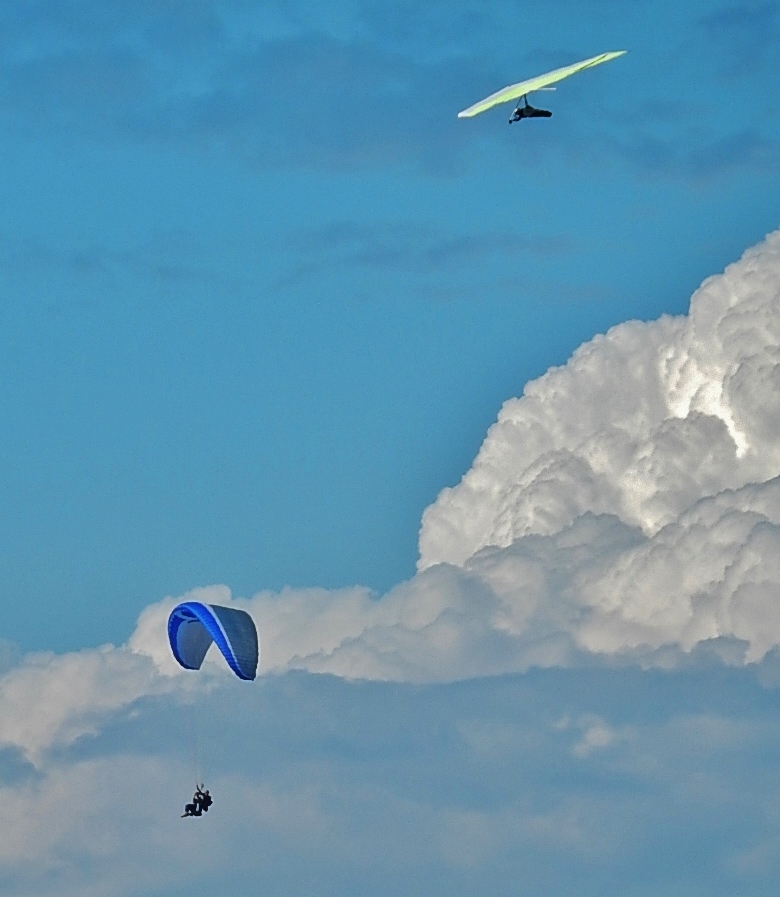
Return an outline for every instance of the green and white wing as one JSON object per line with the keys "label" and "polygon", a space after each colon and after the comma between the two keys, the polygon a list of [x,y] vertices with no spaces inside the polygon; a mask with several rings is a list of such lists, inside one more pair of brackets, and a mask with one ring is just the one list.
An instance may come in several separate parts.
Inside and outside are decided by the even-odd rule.
{"label": "green and white wing", "polygon": [[506,87],[494,93],[457,114],[459,118],[472,117],[489,109],[498,104],[518,99],[524,95],[546,87],[579,72],[613,59],[622,55],[627,52],[626,50],[606,52],[585,60],[560,68],[539,76]]}

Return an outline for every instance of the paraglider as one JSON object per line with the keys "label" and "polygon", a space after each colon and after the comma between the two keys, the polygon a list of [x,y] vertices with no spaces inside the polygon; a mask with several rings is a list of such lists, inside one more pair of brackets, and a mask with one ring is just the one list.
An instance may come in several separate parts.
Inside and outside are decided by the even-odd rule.
{"label": "paraglider", "polygon": [[[254,622],[249,614],[239,609],[193,601],[178,604],[172,611],[168,620],[168,638],[173,656],[182,667],[191,670],[199,670],[211,645],[216,644],[231,670],[239,679],[251,681],[255,679],[259,658],[259,640]],[[192,802],[185,805],[183,817],[202,816],[214,802],[208,789],[204,789],[196,772],[196,789]]]}
{"label": "paraglider", "polygon": [[542,90],[555,90],[550,86],[579,72],[616,58],[628,51],[623,50],[606,52],[590,58],[508,86],[490,95],[458,113],[459,118],[472,117],[491,108],[496,105],[513,100],[519,100],[509,120],[510,123],[526,118],[537,117],[549,117],[553,114],[546,110],[536,109],[528,104],[527,95],[532,92]]}
{"label": "paraglider", "polygon": [[168,633],[171,650],[178,663],[186,669],[199,670],[212,643],[216,644],[229,666],[238,677],[244,680],[255,680],[259,657],[259,644],[256,627],[250,615],[243,610],[193,601],[178,604],[171,612],[168,622]]}

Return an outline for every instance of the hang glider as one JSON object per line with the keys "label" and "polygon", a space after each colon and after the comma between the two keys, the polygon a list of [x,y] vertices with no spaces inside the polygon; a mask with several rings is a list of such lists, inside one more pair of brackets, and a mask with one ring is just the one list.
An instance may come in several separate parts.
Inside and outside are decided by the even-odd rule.
{"label": "hang glider", "polygon": [[539,76],[505,87],[458,113],[458,118],[469,118],[481,113],[501,103],[518,100],[516,108],[509,123],[528,117],[550,117],[552,113],[528,105],[527,94],[535,91],[554,89],[550,86],[574,74],[621,56],[626,50],[606,52],[585,60],[560,68]]}

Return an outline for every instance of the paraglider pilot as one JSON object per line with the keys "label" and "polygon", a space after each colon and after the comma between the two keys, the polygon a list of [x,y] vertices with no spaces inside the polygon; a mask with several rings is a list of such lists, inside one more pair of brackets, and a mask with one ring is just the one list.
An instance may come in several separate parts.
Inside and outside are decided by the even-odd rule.
{"label": "paraglider pilot", "polygon": [[181,818],[192,816],[201,816],[203,812],[207,812],[213,801],[208,789],[203,790],[203,786],[199,784],[196,788],[192,803],[186,804]]}

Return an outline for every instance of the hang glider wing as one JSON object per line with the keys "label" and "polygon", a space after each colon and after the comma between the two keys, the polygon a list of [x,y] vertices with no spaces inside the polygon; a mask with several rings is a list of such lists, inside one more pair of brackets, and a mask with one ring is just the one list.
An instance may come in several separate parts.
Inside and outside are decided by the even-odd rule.
{"label": "hang glider wing", "polygon": [[518,99],[531,92],[539,90],[564,79],[574,74],[623,55],[627,50],[606,52],[585,60],[560,68],[539,76],[506,87],[494,93],[457,114],[459,118],[472,117],[493,107],[498,104]]}

